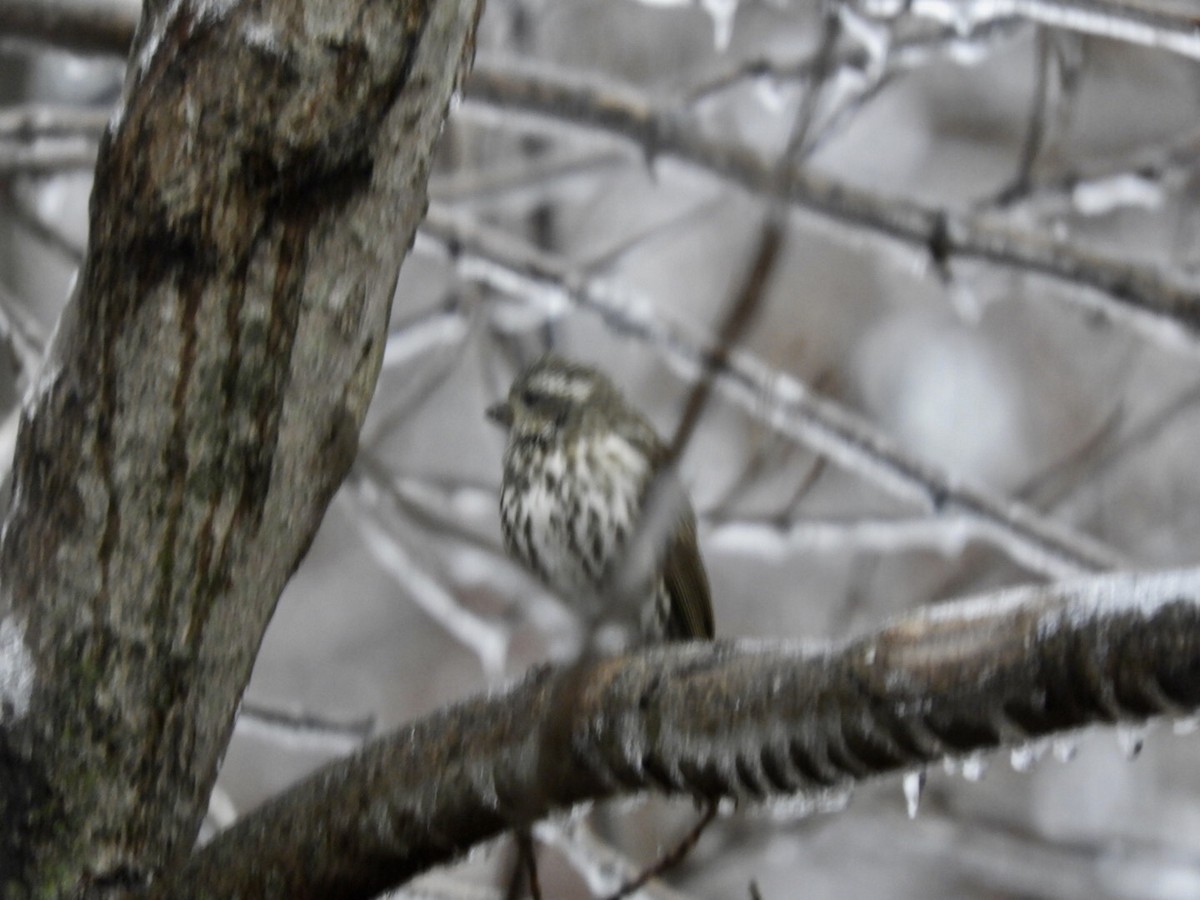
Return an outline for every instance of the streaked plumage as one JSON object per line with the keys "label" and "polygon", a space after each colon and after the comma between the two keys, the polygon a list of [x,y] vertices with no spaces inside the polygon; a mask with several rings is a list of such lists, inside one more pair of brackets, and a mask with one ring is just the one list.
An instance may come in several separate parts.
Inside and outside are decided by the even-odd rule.
{"label": "streaked plumage", "polygon": [[[489,417],[508,428],[501,496],[501,522],[507,549],[566,601],[605,594],[637,522],[650,478],[665,459],[667,450],[647,421],[629,405],[608,379],[593,369],[548,354],[516,378],[506,401],[488,409]],[[646,585],[639,625],[644,640],[707,639],[713,637],[713,617],[707,577],[697,548],[694,516],[686,502],[675,531],[663,550],[654,583]]]}

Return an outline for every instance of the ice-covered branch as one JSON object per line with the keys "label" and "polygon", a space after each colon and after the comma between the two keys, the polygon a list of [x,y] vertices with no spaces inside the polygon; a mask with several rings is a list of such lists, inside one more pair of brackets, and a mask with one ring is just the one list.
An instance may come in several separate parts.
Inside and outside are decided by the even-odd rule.
{"label": "ice-covered branch", "polygon": [[90,169],[94,166],[96,157],[95,143],[78,139],[55,139],[31,142],[0,141],[0,177],[9,177],[15,175],[45,175],[67,170]]}
{"label": "ice-covered branch", "polygon": [[455,218],[434,206],[421,229],[421,235],[451,253],[462,277],[489,285],[551,318],[574,306],[596,314],[616,333],[647,342],[674,367],[691,375],[712,365],[716,389],[773,430],[799,441],[891,493],[921,505],[927,512],[960,520],[979,537],[994,542],[1019,563],[1036,572],[1055,577],[1121,566],[1120,556],[1094,540],[1044,518],[1030,508],[953,479],[933,465],[906,455],[891,439],[847,408],[816,395],[791,375],[769,368],[748,354],[737,352],[715,361],[707,347],[657,317],[650,302],[612,284],[584,276],[561,259],[511,239],[508,235]]}
{"label": "ice-covered branch", "polygon": [[970,35],[976,28],[1016,16],[1048,26],[1164,50],[1200,61],[1200,24],[1194,16],[1149,8],[1145,5],[1117,0],[990,0],[986,2],[946,2],[942,0],[912,0],[905,7],[910,14],[954,26],[962,35]]}
{"label": "ice-covered branch", "polygon": [[776,562],[792,558],[797,551],[815,554],[847,551],[891,554],[907,550],[936,551],[948,556],[958,555],[973,534],[969,525],[953,518],[899,518],[895,519],[859,518],[843,520],[819,519],[772,520],[725,517],[716,520],[701,518],[708,527],[705,545],[724,553],[735,554]]}
{"label": "ice-covered branch", "polygon": [[[156,886],[156,897],[369,897],[512,827],[591,800],[652,790],[680,796],[758,801],[844,789],[867,779],[920,767],[943,757],[996,749],[1093,724],[1137,722],[1162,714],[1189,714],[1200,705],[1200,570],[1111,575],[1049,586],[1017,589],[926,609],[856,640],[815,650],[782,645],[680,645],[581,665],[542,668],[507,692],[447,708],[325,768],[216,838],[175,875]],[[568,711],[557,701],[564,690],[576,700]]]}
{"label": "ice-covered branch", "polygon": [[[1200,289],[1180,274],[1167,278],[1159,268],[1120,261],[1065,240],[993,222],[978,213],[939,208],[896,197],[885,197],[802,167],[789,178],[789,201],[800,209],[851,230],[894,240],[927,254],[939,266],[955,258],[978,260],[1063,282],[1076,290],[1048,293],[1047,300],[1065,298],[1129,323],[1155,340],[1173,346],[1183,344],[1194,351],[1200,327]],[[709,136],[687,118],[663,109],[633,88],[571,78],[560,72],[486,64],[478,67],[468,82],[467,98],[475,103],[531,114],[552,124],[567,124],[602,131],[634,143],[647,157],[671,156],[752,192],[769,195],[779,184],[776,165],[747,146]]]}
{"label": "ice-covered branch", "polygon": [[14,107],[0,108],[0,141],[31,140],[52,137],[84,137],[98,142],[112,114],[108,110],[29,104]]}
{"label": "ice-covered branch", "polygon": [[[961,54],[967,40],[980,45],[1011,34],[1015,27],[1025,27],[1018,20],[996,20],[973,30],[970,36],[965,38],[953,26],[925,27],[916,31],[897,33],[884,24],[877,26],[887,31],[885,53],[879,53],[861,44],[840,46],[836,51],[832,63],[838,74],[849,71],[861,78],[878,69],[875,77],[883,77],[885,73],[897,74],[946,57]],[[689,89],[687,97],[692,101],[697,101],[745,82],[766,78],[778,83],[791,82],[804,82],[811,78],[816,67],[816,57],[808,56],[790,64],[767,57],[736,61]],[[838,8],[844,13],[848,8],[843,5]]]}
{"label": "ice-covered branch", "polygon": [[0,108],[0,177],[19,175],[43,175],[71,169],[91,169],[95,163],[98,141],[111,115],[105,110],[63,108],[41,105]]}
{"label": "ice-covered branch", "polygon": [[1200,131],[1192,129],[1169,141],[1159,143],[1110,159],[1088,163],[1072,170],[1034,178],[1022,189],[1006,199],[1006,206],[1029,206],[1041,215],[1071,215],[1084,217],[1110,214],[1124,208],[1156,209],[1162,207],[1170,195],[1186,187],[1196,164],[1196,149],[1200,142]]}

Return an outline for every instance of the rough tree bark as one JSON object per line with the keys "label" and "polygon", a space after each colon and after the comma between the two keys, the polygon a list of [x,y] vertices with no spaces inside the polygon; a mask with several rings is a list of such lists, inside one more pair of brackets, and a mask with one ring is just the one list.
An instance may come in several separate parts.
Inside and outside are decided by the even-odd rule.
{"label": "rough tree bark", "polygon": [[0,894],[52,897],[140,885],[190,852],[261,638],[282,587],[304,554],[333,492],[353,458],[359,426],[375,384],[397,271],[425,207],[428,164],[451,96],[468,64],[480,4],[476,0],[282,1],[250,4],[148,3],[133,46],[123,101],[101,146],[91,207],[89,253],[21,429],[14,469],[12,503],[0,547],[0,641],[6,661],[0,710]]}

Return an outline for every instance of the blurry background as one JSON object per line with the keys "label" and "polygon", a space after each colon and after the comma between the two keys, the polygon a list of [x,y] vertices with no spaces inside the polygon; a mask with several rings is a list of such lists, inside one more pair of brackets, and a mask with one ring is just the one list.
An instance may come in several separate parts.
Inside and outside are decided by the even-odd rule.
{"label": "blurry background", "polygon": [[[460,697],[498,686],[567,647],[570,617],[501,553],[496,505],[503,435],[482,417],[519,367],[550,347],[604,368],[667,435],[697,374],[695,362],[744,276],[768,202],[745,183],[768,184],[798,120],[806,126],[785,252],[681,467],[699,516],[722,637],[841,640],[924,603],[1102,568],[1193,565],[1200,514],[1200,346],[1195,331],[1200,251],[1200,34],[1195,5],[1084,0],[1017,4],[868,0],[823,5],[792,0],[491,0],[479,32],[477,72],[449,119],[431,189],[431,219],[404,266],[393,307],[394,328],[358,462],[269,628],[212,808],[213,828],[256,805],[329,757]],[[1165,724],[1147,734],[1098,732],[928,771],[918,805],[915,777],[889,780],[792,808],[727,810],[679,870],[645,896],[723,897],[788,897],[1200,897],[1200,776],[1188,723]],[[11,456],[15,411],[86,246],[91,160],[124,76],[118,54],[87,50],[73,28],[35,40],[12,34],[0,9],[0,390],[4,457]],[[608,891],[689,828],[691,808],[651,800],[602,810],[540,831],[545,895],[575,899]],[[421,883],[411,896],[501,897],[513,857],[503,843]],[[77,0],[99,21],[130,22],[129,0]],[[1129,311],[1156,297],[1178,300],[1176,316]]]}

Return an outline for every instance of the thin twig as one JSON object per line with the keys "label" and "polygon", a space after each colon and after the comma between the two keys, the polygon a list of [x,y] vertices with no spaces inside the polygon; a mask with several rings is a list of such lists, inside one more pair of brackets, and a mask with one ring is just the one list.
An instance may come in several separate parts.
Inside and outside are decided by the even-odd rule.
{"label": "thin twig", "polygon": [[55,138],[30,143],[8,140],[0,141],[0,177],[10,177],[16,175],[48,175],[71,170],[91,170],[95,165],[97,149],[93,142],[74,138],[64,139]]}
{"label": "thin twig", "polygon": [[1008,207],[1030,207],[1043,214],[1052,213],[1086,216],[1102,215],[1124,207],[1158,207],[1169,194],[1187,183],[1196,167],[1200,138],[1200,130],[1190,128],[1164,145],[1160,142],[1110,159],[1094,161],[1054,175],[1044,175],[1031,181],[1024,192],[1008,199]]}
{"label": "thin twig", "polygon": [[89,107],[66,107],[34,103],[0,108],[0,141],[28,141],[39,138],[81,137],[97,142],[107,126],[112,113],[108,110]]}
{"label": "thin twig", "polygon": [[338,721],[308,712],[295,712],[247,700],[242,705],[234,727],[242,731],[260,730],[278,744],[299,746],[306,750],[316,749],[342,754],[351,752],[359,747],[371,736],[376,724],[374,715],[350,721]]}
{"label": "thin twig", "polygon": [[604,900],[621,900],[639,890],[652,879],[658,877],[681,863],[696,845],[704,831],[716,817],[718,806],[717,802],[709,801],[698,821],[680,841],[651,865],[647,867],[636,877],[623,885],[615,892],[607,896]]}
{"label": "thin twig", "polygon": [[528,883],[531,900],[542,900],[536,860],[536,852],[531,830],[525,826],[514,829],[513,836],[516,855],[506,894],[506,900],[519,900],[522,894],[522,887],[524,880]]}
{"label": "thin twig", "polygon": [[1037,32],[1037,70],[1029,119],[1016,170],[1009,185],[999,191],[995,199],[998,205],[1006,205],[1026,191],[1031,181],[1035,164],[1041,152],[1047,128],[1046,117],[1049,104],[1049,95],[1053,89],[1051,84],[1053,63],[1050,44],[1050,37],[1045,29],[1039,28]]}

